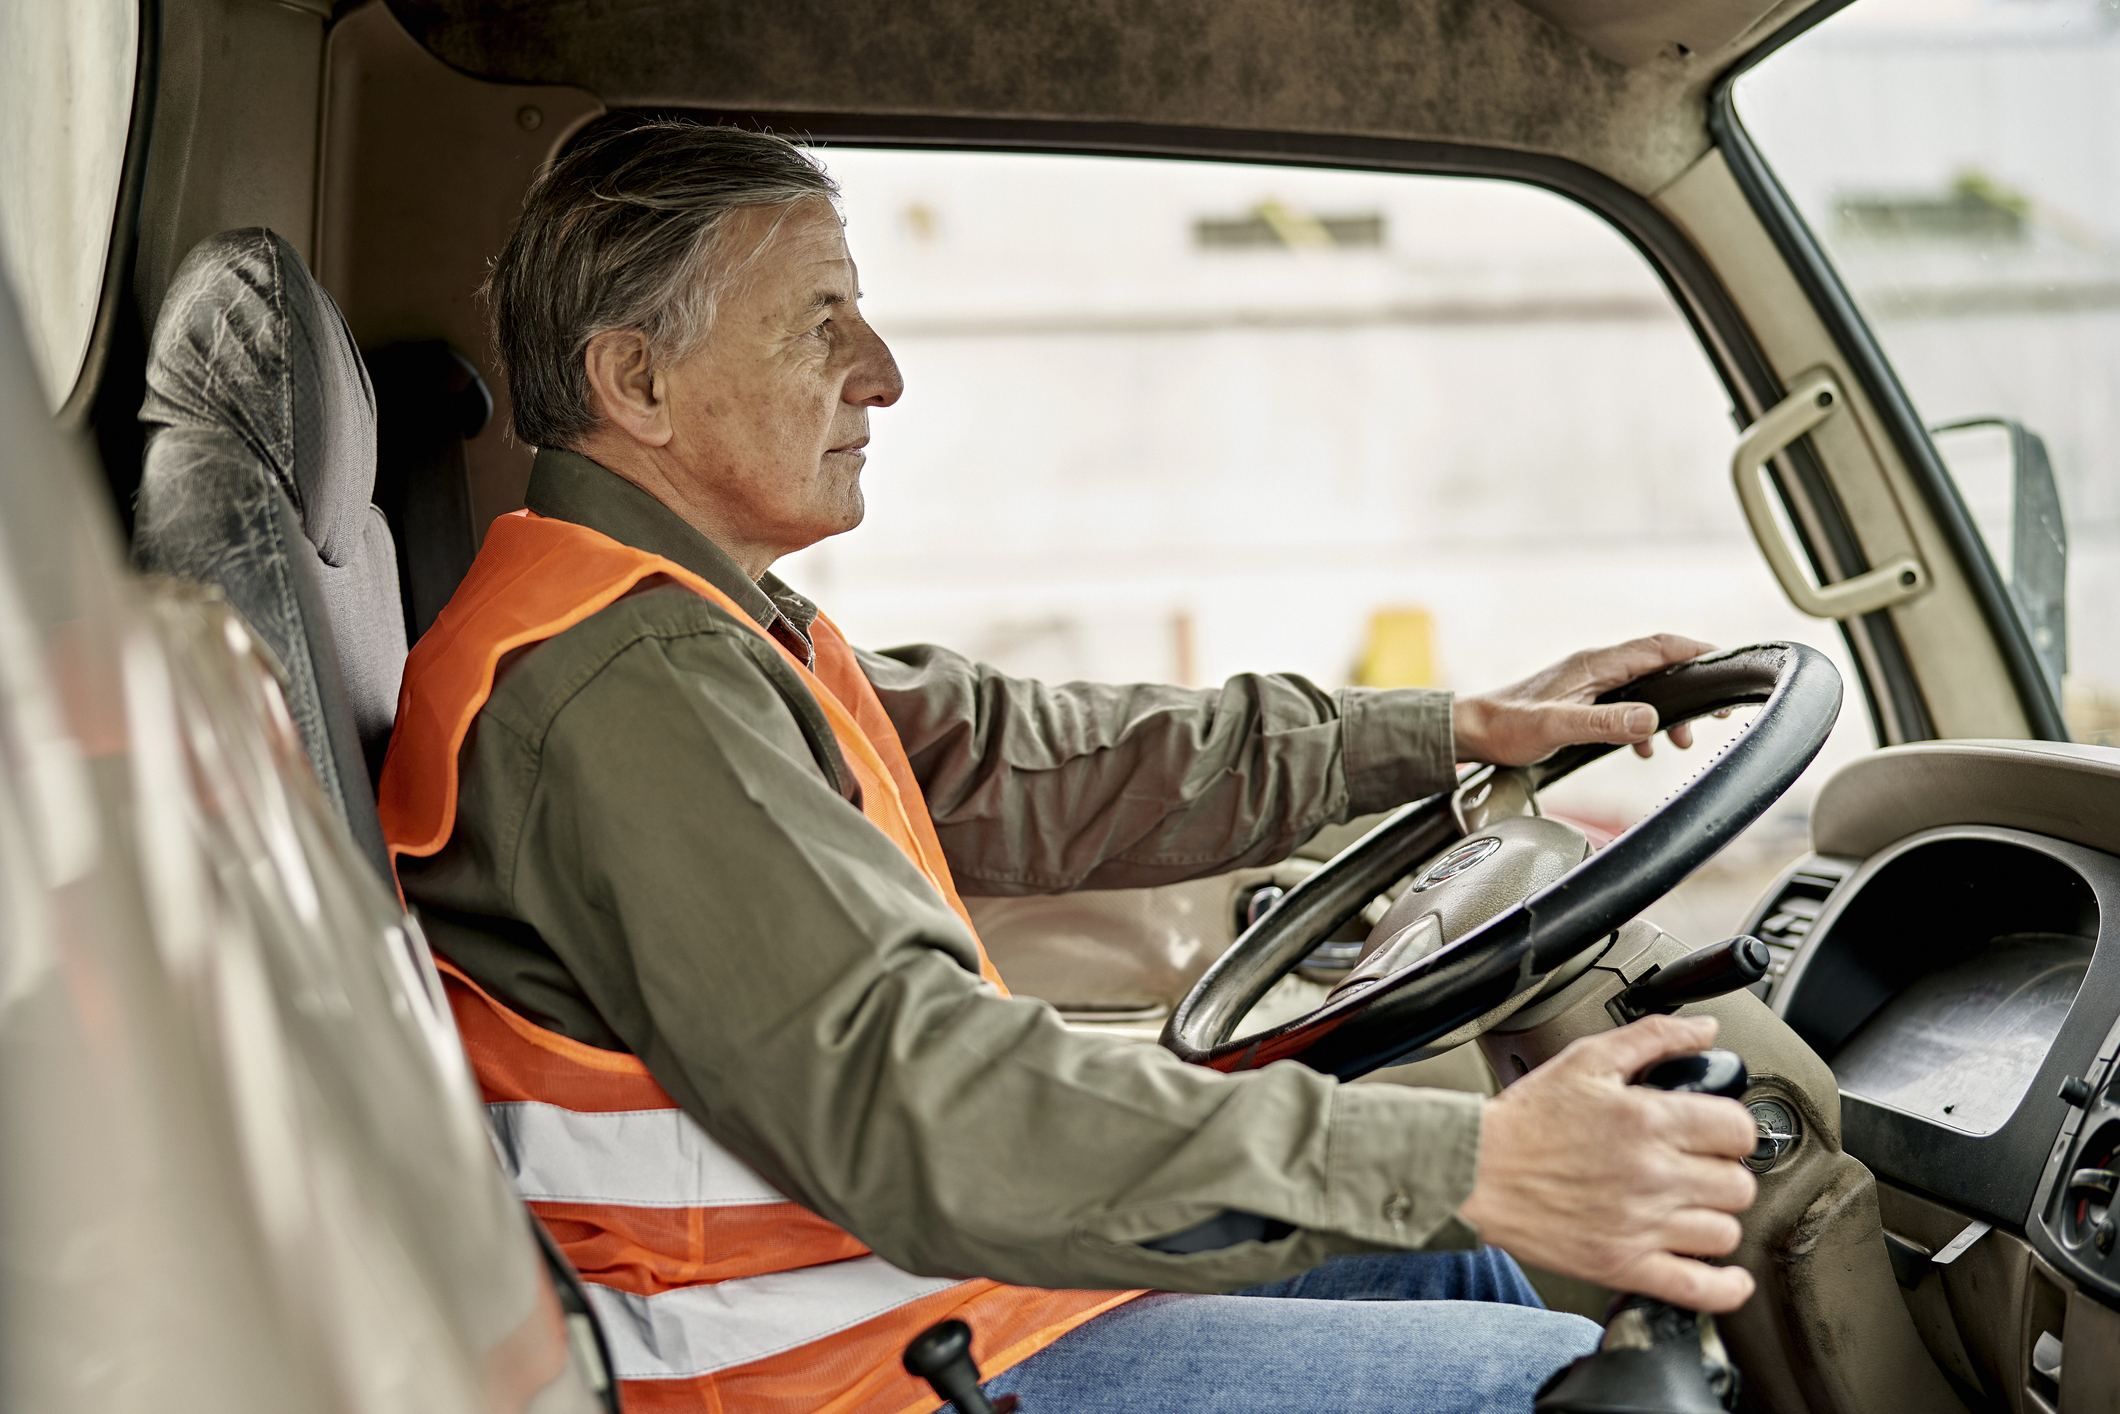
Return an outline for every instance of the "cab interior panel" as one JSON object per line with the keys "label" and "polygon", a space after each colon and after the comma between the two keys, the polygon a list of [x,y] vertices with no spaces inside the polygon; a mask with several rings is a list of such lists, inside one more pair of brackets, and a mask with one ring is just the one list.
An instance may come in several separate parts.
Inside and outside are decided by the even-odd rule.
{"label": "cab interior panel", "polygon": [[[79,377],[38,416],[10,296],[0,287],[0,405],[35,433],[18,441],[46,471],[0,485],[0,870],[24,905],[0,910],[1,1130],[14,1133],[0,1229],[46,1264],[55,1297],[0,1344],[0,1386],[61,1414],[162,1407],[65,1363],[103,1299],[77,1259],[119,1226],[149,1259],[99,1335],[230,1411],[406,1408],[404,1378],[442,1407],[618,1412],[601,1296],[495,1171],[439,971],[459,921],[437,908],[430,955],[372,808],[389,712],[339,790],[303,735],[305,654],[338,671],[331,633],[301,623],[278,645],[216,590],[157,574],[150,489],[130,566],[150,341],[186,255],[239,231],[306,264],[353,346],[334,387],[374,395],[376,553],[394,551],[405,642],[436,622],[496,518],[523,507],[536,449],[518,439],[481,289],[541,169],[603,133],[663,117],[787,135],[870,181],[901,159],[1243,174],[1196,210],[1140,206],[1167,254],[1288,292],[1340,254],[1384,252],[1401,209],[1281,205],[1277,175],[1535,196],[1596,230],[1645,290],[1581,297],[1551,346],[1638,360],[1627,412],[1600,421],[1503,342],[1537,321],[1455,306],[1286,318],[1293,354],[1229,380],[1235,442],[1307,395],[1322,424],[1365,388],[1317,349],[1389,325],[1372,403],[1434,401],[1470,366],[1531,370],[1452,413],[1485,444],[1460,477],[1379,456],[1261,496],[1229,456],[1156,441],[1124,384],[1197,357],[1174,342],[1104,362],[1086,339],[1068,357],[1096,372],[1039,411],[1111,427],[1141,458],[1032,473],[955,404],[979,471],[1048,481],[1036,535],[982,537],[977,478],[907,456],[869,486],[935,519],[888,554],[791,560],[791,581],[877,645],[929,638],[1036,679],[1218,683],[1243,628],[1358,647],[1301,674],[1366,687],[1471,687],[1461,663],[1605,605],[1588,586],[1710,502],[1740,533],[1701,530],[1624,605],[1677,626],[1767,588],[1777,631],[1613,693],[1662,705],[1751,654],[1785,675],[1698,710],[1706,750],[1596,767],[1635,778],[1623,809],[1568,772],[1460,765],[1454,789],[1322,830],[1285,859],[1154,887],[1029,894],[1014,880],[964,888],[983,954],[1061,1027],[1243,1071],[1438,979],[1489,965],[1519,924],[1528,949],[1585,909],[1580,875],[1630,858],[1684,793],[1770,735],[1803,659],[1818,762],[1755,834],[1703,820],[1685,879],[1535,977],[1533,968],[1360,1080],[1497,1097],[1577,1042],[1657,1010],[1715,1017],[1744,1063],[1756,1197],[1735,1253],[1760,1292],[1719,1326],[1746,1379],[1721,1405],[1753,1414],[2120,1414],[2120,691],[2096,680],[2109,628],[2062,592],[2120,572],[2110,501],[2081,474],[2025,490],[2036,431],[2013,404],[1943,409],[2009,431],[1999,482],[1981,482],[1928,425],[1944,336],[1878,296],[1878,269],[2037,259],[2105,281],[2048,281],[2038,312],[2092,311],[2047,339],[2094,364],[2096,311],[2120,307],[2120,231],[2002,167],[1953,171],[1936,190],[1806,178],[1740,84],[1841,22],[1850,0],[1187,0],[849,5],[837,0],[140,0],[136,84],[100,294]],[[1823,375],[1838,404],[1757,464],[1812,591],[1911,556],[1919,587],[1838,619],[1813,610],[1731,498],[1731,450]],[[1938,0],[2020,41],[2120,44],[2109,0]],[[1023,325],[948,333],[948,310],[879,330],[946,373],[1010,361],[1043,375]],[[1591,500],[1593,477],[1629,415],[1686,448],[1699,481]],[[1568,423],[1577,484],[1478,501],[1523,451],[1519,425]],[[1236,1210],[1140,1247],[1176,1258],[1286,1237],[1301,1225]],[[1445,635],[1400,563],[1430,553],[1478,607]],[[903,201],[849,238],[914,248],[953,216]],[[1256,335],[1257,302],[1198,318],[1175,296],[1152,334]],[[1548,1303],[1603,1321],[1607,1288],[1534,1269]],[[346,1174],[386,1194],[338,1225],[304,1208]],[[1997,335],[2003,316],[1958,331],[1990,364],[2053,368]],[[1103,598],[1077,618],[1036,601],[1060,563]],[[1376,528],[1465,492],[1433,543]],[[112,504],[75,504],[74,452],[94,444]],[[1166,469],[1197,501],[1126,502],[1122,482]],[[1566,843],[1550,879],[1502,852],[1536,836]],[[311,1283],[361,1319],[258,1295]],[[1218,1005],[1237,1019],[1207,1046],[1185,1029]],[[299,481],[253,477],[285,520]],[[1419,450],[1455,468],[1457,430]],[[1852,122],[1834,156],[1883,139]],[[1925,0],[1855,0],[1889,19]],[[930,242],[930,269],[975,257]],[[2086,464],[2061,430],[2052,466]],[[1298,934],[1330,897],[1333,926]]]}

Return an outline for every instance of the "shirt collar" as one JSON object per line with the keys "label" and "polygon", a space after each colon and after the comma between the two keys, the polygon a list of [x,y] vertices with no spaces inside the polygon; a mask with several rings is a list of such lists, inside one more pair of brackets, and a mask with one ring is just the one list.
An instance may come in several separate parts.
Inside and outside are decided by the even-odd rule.
{"label": "shirt collar", "polygon": [[699,576],[732,599],[763,628],[770,630],[777,619],[785,619],[805,640],[818,613],[817,607],[769,573],[754,583],[726,552],[646,491],[583,455],[561,449],[541,448],[536,454],[524,503],[533,513],[582,525],[629,546],[668,559]]}

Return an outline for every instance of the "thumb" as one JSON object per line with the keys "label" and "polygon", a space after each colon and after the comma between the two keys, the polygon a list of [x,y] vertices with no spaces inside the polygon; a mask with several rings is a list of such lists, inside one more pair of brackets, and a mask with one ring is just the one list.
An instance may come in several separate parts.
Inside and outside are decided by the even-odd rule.
{"label": "thumb", "polygon": [[1615,1074],[1626,1081],[1651,1064],[1671,1056],[1701,1050],[1714,1042],[1720,1022],[1712,1016],[1654,1016],[1577,1041],[1569,1049],[1581,1048],[1575,1063],[1598,1073]]}

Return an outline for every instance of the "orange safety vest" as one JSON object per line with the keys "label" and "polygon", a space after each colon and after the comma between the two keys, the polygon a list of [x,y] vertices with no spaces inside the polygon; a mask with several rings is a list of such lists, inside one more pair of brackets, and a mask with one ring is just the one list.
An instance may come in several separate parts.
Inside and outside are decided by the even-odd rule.
{"label": "orange safety vest", "polygon": [[[784,1197],[681,1110],[634,1055],[585,1045],[529,1023],[442,959],[443,978],[511,1180],[582,1275],[605,1332],[629,1410],[763,1414],[919,1414],[940,1402],[899,1363],[905,1343],[929,1325],[955,1315],[972,1325],[980,1368],[991,1377],[1139,1292],[1046,1291],[977,1280],[917,1277],[888,1264],[846,1231]],[[578,525],[519,511],[495,521],[463,584],[409,657],[378,799],[390,855],[430,856],[445,845],[456,823],[458,753],[504,655],[584,621],[650,576],[665,575],[715,603],[776,645],[814,695],[861,790],[864,815],[905,852],[970,928],[905,749],[852,651],[828,618],[814,624],[814,673],[719,590],[685,568]],[[1003,987],[981,947],[981,976]]]}

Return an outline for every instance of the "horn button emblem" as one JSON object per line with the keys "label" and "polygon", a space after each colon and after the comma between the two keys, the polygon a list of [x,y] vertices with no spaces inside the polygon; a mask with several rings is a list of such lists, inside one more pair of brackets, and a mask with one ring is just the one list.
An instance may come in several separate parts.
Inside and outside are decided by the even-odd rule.
{"label": "horn button emblem", "polygon": [[1451,849],[1433,864],[1412,886],[1411,892],[1423,892],[1471,870],[1501,848],[1503,842],[1500,838],[1489,836],[1465,842]]}

